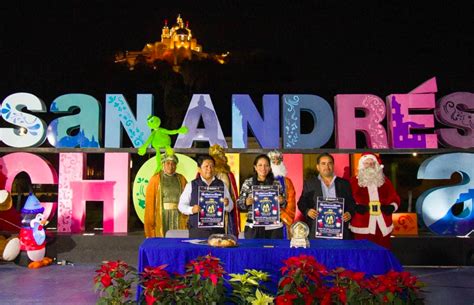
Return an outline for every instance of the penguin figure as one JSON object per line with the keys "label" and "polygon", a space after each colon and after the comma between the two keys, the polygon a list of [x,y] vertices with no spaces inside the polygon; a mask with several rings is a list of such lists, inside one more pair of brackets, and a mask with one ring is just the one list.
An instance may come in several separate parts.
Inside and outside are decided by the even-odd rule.
{"label": "penguin figure", "polygon": [[46,234],[44,228],[47,222],[43,215],[44,209],[40,204],[39,200],[32,194],[30,194],[26,202],[24,207],[21,211],[22,215],[22,227],[20,231],[20,247],[21,251],[26,251],[28,258],[31,262],[28,264],[28,268],[34,269],[49,265],[52,261],[52,258],[45,257],[46,247]]}

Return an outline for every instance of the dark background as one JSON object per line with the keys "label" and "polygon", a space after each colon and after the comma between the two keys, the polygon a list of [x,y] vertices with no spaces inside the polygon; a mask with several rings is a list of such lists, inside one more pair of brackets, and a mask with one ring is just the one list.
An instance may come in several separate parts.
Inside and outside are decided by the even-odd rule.
{"label": "dark background", "polygon": [[[300,93],[317,94],[332,102],[333,96],[339,93],[374,93],[384,98],[387,94],[407,92],[433,76],[437,76],[439,91],[437,97],[456,91],[472,91],[474,7],[473,1],[306,1],[204,1],[50,1],[46,3],[15,1],[0,4],[1,40],[0,95],[2,99],[15,92],[31,92],[48,103],[61,94],[77,92],[91,94],[103,103],[106,93],[125,93],[132,104],[137,93],[153,93],[160,97],[159,81],[143,73],[130,73],[126,78],[113,62],[115,52],[123,50],[141,50],[146,43],[159,40],[165,18],[173,25],[179,12],[189,25],[205,52],[229,52],[236,57],[244,59],[224,69],[206,76],[205,84],[198,88],[214,95],[213,102],[228,111],[218,112],[220,117],[230,113],[231,97],[232,93],[248,93],[258,102],[264,93]],[[207,69],[201,69],[197,74],[206,75]],[[193,88],[188,88],[187,93],[190,99]]]}

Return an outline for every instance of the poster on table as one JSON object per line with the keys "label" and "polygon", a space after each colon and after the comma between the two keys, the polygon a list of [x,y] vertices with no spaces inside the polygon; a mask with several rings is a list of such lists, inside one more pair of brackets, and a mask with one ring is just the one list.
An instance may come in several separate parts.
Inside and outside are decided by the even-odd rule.
{"label": "poster on table", "polygon": [[324,238],[339,239],[343,239],[343,225],[344,203],[344,198],[331,198],[317,197],[316,210],[317,208],[318,214],[316,221],[317,222],[316,229],[316,238]]}
{"label": "poster on table", "polygon": [[198,214],[198,227],[201,228],[224,228],[224,189],[222,186],[214,187],[205,186],[201,186],[199,189],[199,205],[201,210]]}
{"label": "poster on table", "polygon": [[252,187],[252,191],[254,200],[253,207],[253,218],[255,227],[259,227],[272,225],[276,225],[280,224],[280,206],[278,202],[279,193],[279,189],[277,185],[256,185]]}

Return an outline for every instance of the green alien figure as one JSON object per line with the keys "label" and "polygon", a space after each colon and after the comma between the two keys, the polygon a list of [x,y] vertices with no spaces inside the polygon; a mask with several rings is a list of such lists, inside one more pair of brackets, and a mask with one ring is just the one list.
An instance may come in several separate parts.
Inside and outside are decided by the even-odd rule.
{"label": "green alien figure", "polygon": [[160,149],[164,148],[167,155],[172,155],[175,153],[171,147],[171,139],[169,135],[178,134],[184,134],[188,132],[188,128],[185,126],[180,127],[179,129],[173,130],[169,130],[164,128],[160,128],[161,121],[159,117],[150,115],[147,119],[147,126],[151,129],[151,133],[147,140],[143,145],[138,148],[138,154],[141,156],[145,155],[146,151],[150,144],[156,150],[157,171],[161,170],[161,158]]}

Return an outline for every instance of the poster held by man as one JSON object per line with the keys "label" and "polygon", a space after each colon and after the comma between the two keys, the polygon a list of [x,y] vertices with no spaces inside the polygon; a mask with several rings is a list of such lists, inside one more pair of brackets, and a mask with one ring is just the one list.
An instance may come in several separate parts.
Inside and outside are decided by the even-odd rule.
{"label": "poster held by man", "polygon": [[223,187],[217,186],[201,186],[199,189],[199,204],[201,209],[198,215],[198,228],[224,228],[224,191]]}
{"label": "poster held by man", "polygon": [[317,208],[318,214],[316,221],[316,238],[343,239],[343,225],[344,203],[344,198],[331,198],[317,197],[316,210]]}

